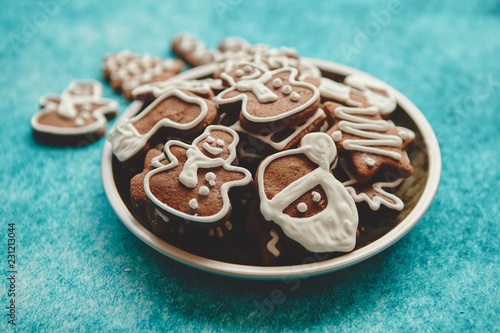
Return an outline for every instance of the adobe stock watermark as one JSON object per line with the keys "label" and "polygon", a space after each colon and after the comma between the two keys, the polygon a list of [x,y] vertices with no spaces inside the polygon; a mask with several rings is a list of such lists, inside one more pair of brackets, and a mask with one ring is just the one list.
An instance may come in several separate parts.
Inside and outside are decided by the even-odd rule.
{"label": "adobe stock watermark", "polygon": [[346,62],[350,62],[354,56],[360,53],[364,48],[368,46],[373,39],[380,35],[382,29],[388,26],[393,21],[393,16],[399,14],[402,10],[401,0],[390,0],[387,4],[387,8],[376,11],[372,10],[370,14],[371,19],[367,21],[365,25],[362,28],[358,27],[355,29],[356,33],[352,42],[353,43],[348,43],[344,42],[340,43],[339,47],[343,55]]}
{"label": "adobe stock watermark", "polygon": [[500,81],[495,81],[492,73],[488,75],[482,75],[478,77],[477,81],[473,84],[471,89],[468,94],[457,97],[454,102],[454,107],[453,109],[456,114],[463,118],[465,118],[467,114],[476,114],[476,110],[481,102],[483,102],[487,100],[496,93],[500,92]]}
{"label": "adobe stock watermark", "polygon": [[46,26],[50,19],[59,14],[63,5],[67,4],[71,0],[47,0],[43,1],[37,2],[36,6],[37,10],[30,16],[23,16],[21,19],[22,25],[17,29],[9,32],[6,37],[5,51],[17,53],[38,35],[41,29]]}
{"label": "adobe stock watermark", "polygon": [[225,19],[227,14],[229,14],[235,10],[237,6],[238,6],[244,1],[242,0],[214,0],[213,2],[213,6],[216,12],[220,19]]}

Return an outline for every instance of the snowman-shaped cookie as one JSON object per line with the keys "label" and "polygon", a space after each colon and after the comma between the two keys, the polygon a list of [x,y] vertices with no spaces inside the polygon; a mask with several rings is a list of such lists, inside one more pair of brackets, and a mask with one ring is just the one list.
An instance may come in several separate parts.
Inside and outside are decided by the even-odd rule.
{"label": "snowman-shaped cookie", "polygon": [[171,162],[165,165],[159,160],[153,160],[153,166],[157,168],[149,172],[144,179],[144,190],[149,199],[168,216],[212,227],[218,223],[226,222],[231,210],[231,203],[229,197],[229,190],[234,187],[247,185],[253,180],[250,172],[244,168],[232,165],[236,158],[236,148],[238,141],[238,136],[235,131],[221,126],[208,126],[202,135],[195,139],[191,145],[175,140],[168,141],[165,146],[166,158]]}

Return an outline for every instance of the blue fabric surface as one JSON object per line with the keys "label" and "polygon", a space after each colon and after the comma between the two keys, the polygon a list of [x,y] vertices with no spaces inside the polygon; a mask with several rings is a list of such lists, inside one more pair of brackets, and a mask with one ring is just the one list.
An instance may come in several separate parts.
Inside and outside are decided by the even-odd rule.
{"label": "blue fabric surface", "polygon": [[[401,1],[396,11],[388,1],[268,1],[216,0],[193,2],[56,1],[31,1],[2,1],[0,13],[1,163],[0,187],[2,248],[0,266],[1,278],[0,331],[13,329],[7,322],[7,222],[15,222],[17,247],[16,326],[20,331],[89,330],[159,331],[163,330],[202,331],[278,330],[303,331],[500,331],[499,227],[500,99],[500,3],[496,1]],[[122,225],[106,200],[100,177],[100,155],[105,140],[84,148],[52,148],[39,145],[32,138],[29,122],[41,95],[61,92],[72,79],[86,78],[101,79],[100,64],[103,54],[124,49],[166,56],[170,37],[187,30],[213,48],[221,38],[238,34],[253,43],[293,46],[303,55],[347,64],[377,76],[405,94],[420,108],[434,128],[442,149],[443,173],[438,194],[426,215],[408,235],[386,251],[356,266],[323,276],[289,283],[236,280],[197,271],[166,258],[145,245]],[[128,104],[105,85],[104,96],[118,100],[122,112]],[[280,304],[269,306],[269,299],[281,292]]]}

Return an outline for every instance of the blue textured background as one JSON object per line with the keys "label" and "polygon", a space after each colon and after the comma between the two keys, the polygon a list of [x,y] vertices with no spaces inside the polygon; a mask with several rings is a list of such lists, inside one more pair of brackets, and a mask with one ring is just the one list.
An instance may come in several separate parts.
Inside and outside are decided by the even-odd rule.
{"label": "blue textured background", "polygon": [[[1,244],[0,249],[0,332],[7,328],[6,236],[8,222],[17,222],[18,261],[17,292],[17,327],[23,331],[85,329],[217,331],[225,330],[398,331],[500,331],[499,227],[500,99],[500,1],[400,1],[400,11],[378,25],[373,14],[389,8],[389,1],[326,1],[312,5],[301,1],[244,2],[240,0],[172,1],[129,3],[122,1],[3,1],[0,12],[0,157]],[[426,215],[410,233],[390,249],[356,266],[320,277],[299,281],[300,285],[277,282],[241,281],[200,272],[163,257],[141,242],[122,225],[106,200],[100,177],[100,157],[104,140],[82,149],[59,149],[40,146],[32,140],[29,120],[41,95],[62,91],[73,78],[100,78],[100,59],[107,52],[125,49],[166,56],[168,39],[182,31],[189,31],[213,47],[222,38],[237,34],[254,42],[293,46],[303,55],[344,63],[370,73],[390,83],[419,106],[435,130],[442,149],[443,173],[438,195]],[[255,304],[265,304],[275,289],[282,292],[286,299],[263,316]],[[105,86],[104,96],[120,100],[122,112],[127,103]],[[360,31],[368,29],[370,37],[359,39]],[[348,54],[339,45],[355,47]]]}

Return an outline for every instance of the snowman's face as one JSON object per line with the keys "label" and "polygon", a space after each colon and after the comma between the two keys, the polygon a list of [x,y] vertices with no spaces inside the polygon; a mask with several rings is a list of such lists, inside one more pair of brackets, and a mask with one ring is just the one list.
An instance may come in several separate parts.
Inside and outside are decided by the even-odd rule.
{"label": "snowman's face", "polygon": [[312,133],[307,135],[302,139],[301,146],[307,146],[309,149],[307,153],[308,157],[314,162],[320,166],[322,162],[324,163],[331,164],[335,159],[337,154],[335,145],[333,141],[329,136],[322,133]]}
{"label": "snowman's face", "polygon": [[233,136],[229,133],[225,131],[216,130],[212,130],[202,137],[200,139],[196,144],[199,150],[206,156],[210,158],[220,158],[225,160],[234,155],[233,149],[229,149],[234,140]]}

